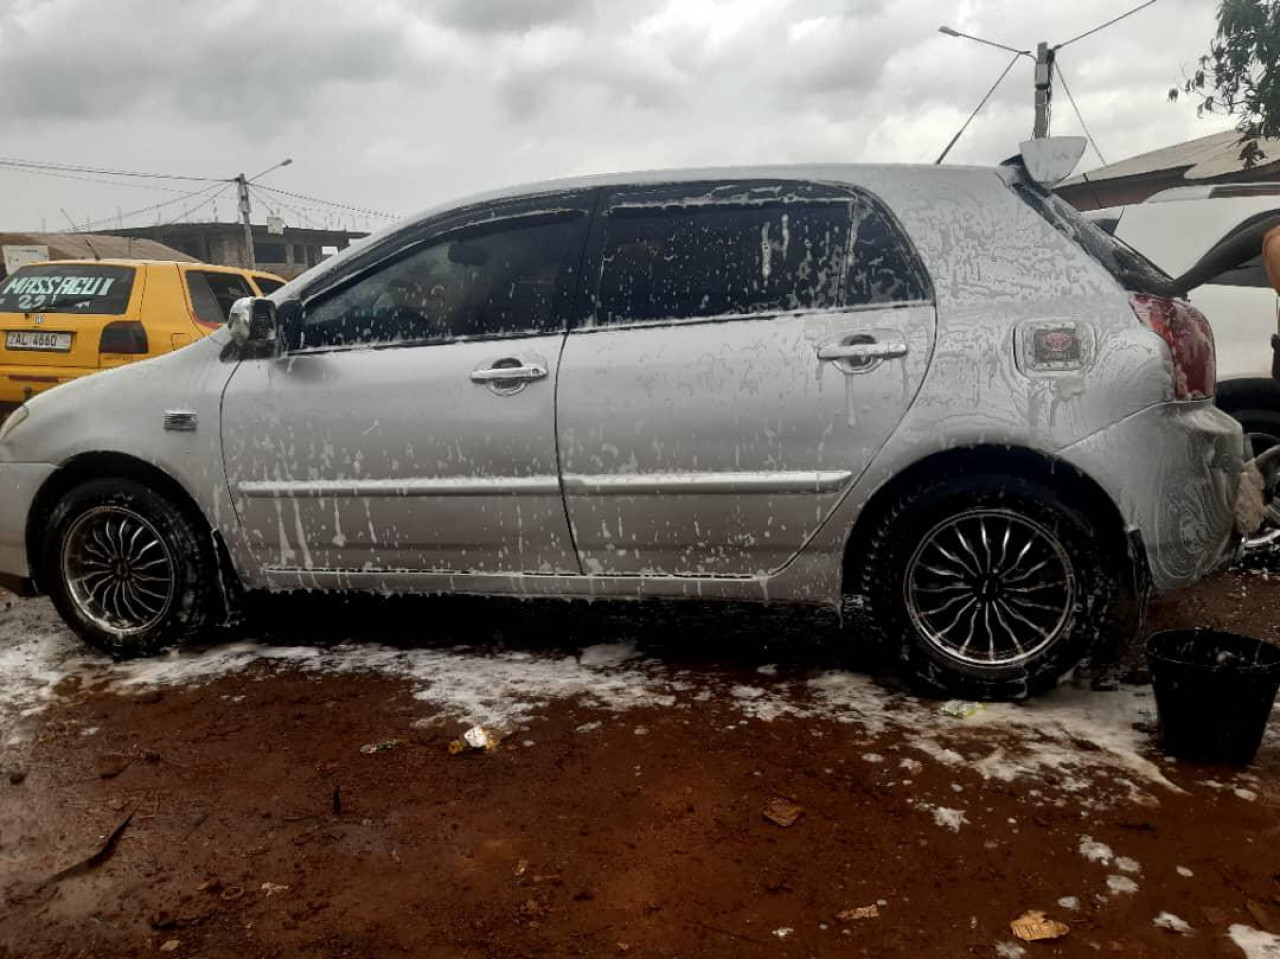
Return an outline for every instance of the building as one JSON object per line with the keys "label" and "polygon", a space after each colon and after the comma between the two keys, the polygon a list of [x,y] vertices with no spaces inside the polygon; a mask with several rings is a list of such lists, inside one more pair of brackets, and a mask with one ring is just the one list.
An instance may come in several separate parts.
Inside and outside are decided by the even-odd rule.
{"label": "building", "polygon": [[[291,279],[330,255],[367,235],[361,232],[285,227],[281,233],[270,232],[266,226],[253,225],[252,232],[256,268]],[[242,225],[237,223],[188,223],[182,222],[156,226],[116,229],[110,232],[115,236],[154,240],[204,262],[228,266],[249,267]]]}
{"label": "building", "polygon": [[[193,257],[150,239],[107,234],[53,233],[7,233],[0,233],[0,254],[9,250],[20,249],[23,254],[21,261],[36,259],[138,259],[192,261]],[[14,258],[0,255],[0,279],[7,275],[6,262]]]}
{"label": "building", "polygon": [[1258,143],[1265,156],[1256,166],[1247,170],[1240,159],[1239,132],[1230,130],[1149,152],[1069,178],[1056,187],[1056,192],[1082,211],[1141,202],[1154,194],[1170,188],[1199,185],[1280,180],[1280,140],[1266,138]]}

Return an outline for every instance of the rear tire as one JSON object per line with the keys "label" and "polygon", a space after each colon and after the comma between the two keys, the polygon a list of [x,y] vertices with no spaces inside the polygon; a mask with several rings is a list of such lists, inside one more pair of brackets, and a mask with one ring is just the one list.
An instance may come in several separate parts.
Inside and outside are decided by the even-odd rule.
{"label": "rear tire", "polygon": [[119,659],[148,656],[192,640],[216,617],[219,607],[218,566],[211,536],[171,500],[136,481],[120,478],[90,481],[69,491],[52,511],[43,547],[42,568],[53,602],[67,624],[88,643]]}
{"label": "rear tire", "polygon": [[901,495],[880,520],[870,538],[861,567],[859,586],[868,622],[887,651],[897,656],[911,679],[931,691],[975,699],[1022,698],[1051,688],[1102,640],[1114,640],[1124,623],[1120,605],[1125,566],[1123,553],[1107,549],[1101,532],[1086,513],[1048,486],[1029,480],[995,474],[923,482]]}

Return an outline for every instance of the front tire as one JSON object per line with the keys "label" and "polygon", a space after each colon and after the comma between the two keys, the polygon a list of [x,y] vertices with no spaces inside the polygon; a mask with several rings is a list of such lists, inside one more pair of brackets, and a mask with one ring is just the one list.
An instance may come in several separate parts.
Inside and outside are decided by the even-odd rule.
{"label": "front tire", "polygon": [[41,563],[52,600],[66,623],[87,642],[118,659],[148,656],[189,641],[197,636],[216,615],[218,570],[210,536],[169,498],[135,481],[123,478],[94,480],[70,490],[56,506],[50,518]]}
{"label": "front tire", "polygon": [[861,588],[869,617],[883,644],[901,660],[911,678],[932,691],[978,699],[1020,698],[1049,689],[1103,639],[1113,639],[1121,624],[1120,604],[1123,558],[1106,549],[1101,532],[1085,513],[1048,486],[1020,478],[982,475],[926,482],[902,494],[878,523],[862,566]]}

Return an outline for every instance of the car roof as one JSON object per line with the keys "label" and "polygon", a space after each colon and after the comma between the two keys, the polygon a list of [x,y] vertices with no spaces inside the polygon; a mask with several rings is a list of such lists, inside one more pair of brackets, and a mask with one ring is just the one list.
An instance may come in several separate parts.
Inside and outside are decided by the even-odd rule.
{"label": "car roof", "polygon": [[[1001,175],[999,168],[986,166],[911,164],[807,163],[659,169],[584,175],[511,185],[443,201],[397,221],[353,243],[303,274],[309,284],[339,268],[362,249],[412,226],[447,212],[481,204],[552,194],[611,187],[623,187],[730,180],[793,180],[824,181],[881,188],[887,181],[898,181],[904,186],[936,178],[941,183],[954,183],[957,177],[983,179]],[[296,280],[288,285],[293,290]]]}

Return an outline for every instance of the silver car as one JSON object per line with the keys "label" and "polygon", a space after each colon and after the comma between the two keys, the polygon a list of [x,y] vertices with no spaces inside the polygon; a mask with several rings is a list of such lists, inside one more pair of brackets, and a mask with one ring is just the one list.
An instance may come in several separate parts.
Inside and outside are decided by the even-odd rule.
{"label": "silver car", "polygon": [[1245,450],[1239,425],[1214,407],[1214,353],[1207,325],[1164,274],[1077,215],[1014,163],[999,168],[826,166],[674,171],[558,182],[493,193],[426,212],[336,256],[264,300],[240,301],[226,330],[169,356],[69,383],[31,401],[4,425],[0,443],[0,572],[11,587],[48,592],[68,624],[89,642],[120,656],[146,654],[190,640],[227,616],[241,590],[333,590],[598,598],[689,598],[819,605],[859,611],[851,639],[887,642],[917,678],[969,696],[1020,695],[1046,688],[1097,646],[1124,636],[1147,589],[1172,590],[1208,573],[1232,553]]}

